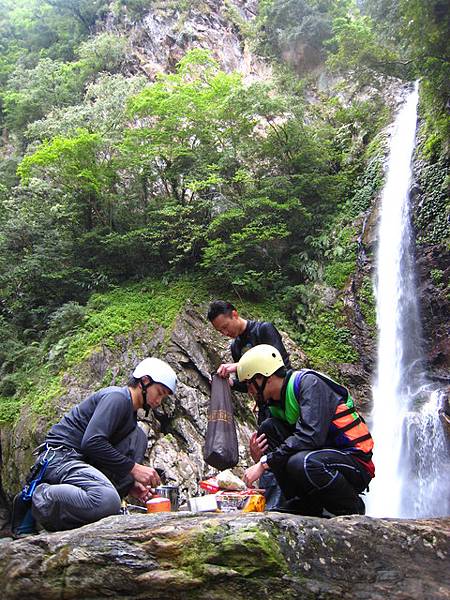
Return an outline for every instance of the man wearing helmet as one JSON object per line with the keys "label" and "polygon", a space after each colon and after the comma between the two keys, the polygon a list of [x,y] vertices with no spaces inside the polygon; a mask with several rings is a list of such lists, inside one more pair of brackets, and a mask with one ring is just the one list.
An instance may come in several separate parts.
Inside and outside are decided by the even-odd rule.
{"label": "man wearing helmet", "polygon": [[[101,389],[77,405],[49,430],[45,443],[39,448],[40,454],[34,472],[48,459],[48,463],[42,479],[36,487],[31,500],[31,514],[38,522],[50,531],[71,529],[120,512],[121,498],[128,494],[143,500],[151,496],[151,489],[162,483],[155,468],[141,464],[147,447],[147,437],[137,423],[137,411],[157,408],[166,396],[175,392],[177,381],[176,374],[167,363],[156,358],[146,358],[137,365],[126,387],[113,386]],[[14,501],[13,533],[25,533],[23,521],[26,511],[29,523],[30,511],[19,494]]]}
{"label": "man wearing helmet", "polygon": [[267,404],[272,416],[261,424],[258,434],[264,433],[268,442],[268,451],[256,464],[246,470],[244,480],[249,486],[268,470],[273,472],[288,501],[284,507],[285,511],[308,515],[322,516],[324,509],[333,515],[364,514],[365,510],[364,503],[359,495],[365,490],[374,474],[372,459],[373,440],[362,418],[357,413],[348,390],[323,374],[307,369],[296,371],[286,370],[281,356],[277,349],[269,345],[259,345],[248,351],[239,361],[237,371],[239,381],[247,383],[248,391]]}

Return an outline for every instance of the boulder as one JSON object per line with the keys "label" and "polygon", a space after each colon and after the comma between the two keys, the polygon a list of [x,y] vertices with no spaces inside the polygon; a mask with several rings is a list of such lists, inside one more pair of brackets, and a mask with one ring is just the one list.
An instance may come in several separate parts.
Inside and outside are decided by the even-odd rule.
{"label": "boulder", "polygon": [[339,517],[328,520],[275,513],[207,513],[200,515],[179,512],[110,517],[94,524],[70,531],[50,534],[44,533],[17,541],[3,540],[0,544],[0,579],[3,585],[3,600],[14,600],[29,597],[35,600],[115,598],[165,600],[216,600],[231,597],[235,600],[268,597],[274,600],[314,599],[427,600],[448,599],[450,587],[449,557],[450,551],[450,518],[420,521],[374,519],[367,517]]}

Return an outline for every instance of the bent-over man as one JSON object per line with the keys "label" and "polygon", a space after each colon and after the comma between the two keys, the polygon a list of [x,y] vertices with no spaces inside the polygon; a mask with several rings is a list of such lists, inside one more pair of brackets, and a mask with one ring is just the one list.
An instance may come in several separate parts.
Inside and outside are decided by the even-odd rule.
{"label": "bent-over man", "polygon": [[147,445],[147,437],[137,422],[137,411],[141,408],[147,410],[158,408],[166,396],[176,391],[177,377],[173,369],[165,362],[156,358],[147,358],[138,364],[125,387],[112,386],[101,389],[70,410],[49,432],[43,445],[37,449],[40,453],[32,472],[37,477],[44,461],[48,462],[42,477],[32,494],[31,505],[23,500],[23,494],[18,494],[14,500],[12,530],[13,534],[32,533],[33,522],[30,530],[30,512],[36,521],[49,531],[72,529],[98,520],[104,517],[120,513],[121,498],[129,494],[144,501],[151,496],[151,490],[161,483],[156,469],[142,464]]}
{"label": "bent-over man", "polygon": [[268,444],[268,451],[257,463],[246,470],[244,480],[249,486],[267,472],[273,472],[287,500],[282,509],[288,512],[314,516],[323,516],[323,509],[334,515],[365,514],[365,506],[360,494],[366,489],[375,472],[372,460],[373,440],[364,421],[357,412],[352,399],[347,389],[321,373],[306,369],[298,371],[286,370],[282,357],[277,349],[269,345],[259,345],[245,353],[238,363],[237,374],[240,382],[246,382],[250,392],[255,394],[267,404],[272,416],[261,424],[257,435],[265,434]]}

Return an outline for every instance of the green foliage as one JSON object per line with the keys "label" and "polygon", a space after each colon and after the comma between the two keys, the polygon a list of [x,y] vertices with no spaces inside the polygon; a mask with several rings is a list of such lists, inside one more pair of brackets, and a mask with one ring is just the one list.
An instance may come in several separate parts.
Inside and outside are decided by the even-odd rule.
{"label": "green foliage", "polygon": [[430,272],[431,279],[433,283],[435,286],[439,287],[443,286],[444,282],[444,271],[443,273],[442,269],[439,269],[435,268],[437,269],[432,269]]}
{"label": "green foliage", "polygon": [[365,14],[361,14],[355,5],[350,13],[334,20],[334,37],[330,43],[332,54],[329,58],[329,65],[335,68],[340,68],[345,72],[351,70],[365,84],[376,83],[377,75],[395,75],[411,80],[420,78],[424,103],[424,111],[430,132],[430,142],[434,147],[433,152],[448,152],[448,140],[450,136],[450,119],[446,111],[449,100],[450,59],[448,37],[450,26],[450,7],[439,0],[424,2],[420,0],[365,0],[359,4]]}
{"label": "green foliage", "polygon": [[202,297],[206,292],[201,282],[186,278],[181,278],[171,283],[158,280],[150,280],[137,284],[114,289],[105,294],[94,294],[88,303],[86,316],[81,326],[71,340],[66,357],[68,367],[77,364],[101,345],[113,348],[117,347],[119,336],[144,327],[148,328],[148,335],[160,325],[169,331],[174,320],[189,296],[194,302],[197,297]]}
{"label": "green foliage", "polygon": [[108,198],[104,199],[104,191],[110,189],[115,181],[115,171],[111,163],[111,159],[102,152],[100,135],[81,129],[72,137],[57,136],[50,141],[44,143],[31,155],[24,158],[18,168],[18,172],[24,185],[29,183],[32,175],[43,173],[52,179],[54,183],[66,193],[69,200],[68,209],[73,214],[72,221],[81,223],[84,230],[91,230],[95,224],[107,225],[110,219],[110,208],[108,202]]}
{"label": "green foliage", "polygon": [[381,44],[374,30],[374,25],[370,17],[359,14],[355,7],[352,12],[344,16],[336,17],[333,22],[332,30],[333,36],[329,43],[329,48],[335,50],[329,55],[327,63],[330,69],[338,69],[345,72],[352,71],[361,83],[365,84],[374,82],[374,72],[379,72],[390,75],[399,75],[398,62],[398,57],[394,49],[385,46],[387,44]]}
{"label": "green foliage", "polygon": [[374,335],[376,334],[376,302],[374,294],[374,285],[371,277],[366,276],[364,279],[358,290],[358,301],[360,309],[366,323],[371,329]]}
{"label": "green foliage", "polygon": [[84,42],[78,49],[79,60],[72,62],[64,62],[47,58],[41,58],[33,68],[25,62],[19,62],[9,77],[4,91],[0,95],[5,115],[5,123],[7,127],[18,132],[22,132],[28,124],[44,117],[52,108],[65,107],[81,102],[85,86],[94,73],[105,71],[112,73],[116,72],[124,60],[126,44],[125,38],[109,33],[103,33]]}
{"label": "green foliage", "polygon": [[[49,333],[40,344],[35,343],[26,347],[18,343],[16,355],[8,355],[8,362],[14,366],[15,374],[3,376],[0,382],[0,422],[11,421],[18,417],[21,406],[25,404],[38,414],[52,412],[54,400],[64,392],[63,376],[65,372],[78,369],[83,361],[103,345],[115,350],[122,346],[121,336],[139,330],[148,337],[158,327],[163,327],[169,333],[177,316],[189,297],[193,302],[208,297],[203,281],[190,278],[180,278],[175,281],[148,280],[141,283],[114,289],[104,294],[94,294],[85,308],[70,302],[54,312],[50,319]],[[61,342],[60,347],[51,346],[52,352],[48,353],[49,346]],[[5,372],[6,360],[1,370]]]}
{"label": "green foliage", "polygon": [[415,226],[419,233],[418,238],[419,244],[434,244],[438,245],[442,244],[449,243],[449,234],[448,223],[450,211],[450,204],[448,194],[448,181],[449,183],[448,166],[444,157],[438,163],[432,164],[424,164],[419,173],[419,183],[423,200],[418,207],[415,213]]}
{"label": "green foliage", "polygon": [[305,211],[300,202],[294,200],[285,203],[275,202],[265,198],[245,200],[240,209],[224,213],[212,221],[208,233],[208,243],[204,253],[202,265],[219,280],[226,281],[242,289],[244,293],[257,294],[274,285],[276,281],[275,271],[280,272],[284,257],[293,249],[289,239],[293,244],[294,236],[299,234],[305,223]]}
{"label": "green foliage", "polygon": [[63,305],[51,314],[49,318],[49,324],[45,339],[46,344],[50,346],[62,338],[72,334],[84,319],[86,312],[86,308],[75,302],[71,301]]}
{"label": "green foliage", "polygon": [[[28,126],[26,134],[28,139],[41,141],[48,140],[58,136],[71,137],[81,128],[93,133],[97,132],[101,134],[103,142],[109,145],[122,139],[122,133],[127,123],[126,112],[126,107],[128,100],[142,89],[147,81],[144,76],[126,77],[120,74],[113,74],[101,73],[94,82],[87,85],[82,102],[74,106],[59,108],[55,108],[42,119],[34,122]],[[109,151],[113,151],[110,145]]]}
{"label": "green foliage", "polygon": [[317,298],[316,292],[313,285],[298,284],[300,285],[286,286],[283,291],[278,293],[279,300],[290,320],[296,324],[297,334],[306,330],[308,326],[308,321],[311,308],[314,304]]}
{"label": "green foliage", "polygon": [[357,362],[359,358],[358,354],[351,344],[351,333],[347,326],[343,312],[342,301],[338,301],[332,308],[318,302],[309,316],[306,332],[301,336],[303,348],[314,367],[333,374],[335,370],[336,363],[346,363]]}
{"label": "green foliage", "polygon": [[218,65],[206,51],[192,50],[180,61],[176,74],[163,76],[154,84],[147,88],[130,103],[130,114],[135,117],[147,117],[151,125],[139,127],[130,131],[127,144],[124,148],[128,161],[145,170],[150,180],[160,179],[166,193],[173,195],[181,205],[193,200],[199,190],[209,187],[215,182],[220,183],[220,171],[225,168],[232,169],[240,136],[248,136],[255,124],[251,106],[244,103],[239,97],[244,90],[238,73],[226,74],[218,69]]}
{"label": "green foliage", "polygon": [[[61,390],[60,370],[74,367],[102,342],[114,349],[117,337],[146,324],[151,329],[162,323],[168,325],[193,282],[168,288],[151,283],[156,302],[137,284],[150,275],[165,281],[181,276],[202,277],[202,286],[236,292],[242,304],[259,299],[267,315],[274,297],[283,307],[285,314],[305,336],[310,347],[317,334],[316,364],[348,359],[352,352],[340,306],[328,313],[316,303],[314,282],[322,279],[329,286],[342,289],[355,265],[358,218],[369,208],[382,180],[382,148],[376,135],[389,116],[380,95],[369,100],[327,98],[284,67],[275,83],[246,84],[239,73],[225,73],[207,51],[190,51],[171,74],[160,75],[152,85],[145,76],[127,77],[127,35],[91,34],[109,5],[124,28],[148,11],[181,10],[180,29],[190,10],[212,11],[212,5],[202,2],[97,2],[57,0],[6,0],[6,18],[0,21],[0,72],[2,115],[19,150],[0,162],[5,174],[0,194],[0,289],[5,332],[0,389],[10,410],[24,391],[20,380],[24,363],[52,380],[52,389]],[[361,15],[350,0],[279,0],[260,4],[267,52],[293,64],[298,72],[321,61],[333,51],[335,63],[361,72],[368,80],[389,71],[380,63],[398,58],[398,46],[394,35],[380,55],[380,33],[371,17]],[[443,145],[445,125],[428,129],[426,153],[435,160]],[[232,2],[225,2],[223,9],[243,36],[250,34]],[[435,114],[435,97],[428,88],[422,94],[429,114]],[[21,151],[26,154],[18,169],[21,181],[17,188],[13,170]],[[42,408],[49,399],[39,385]],[[305,102],[306,93],[313,93],[316,103]],[[97,296],[84,308],[92,293],[111,291]],[[317,317],[317,331],[313,329],[310,314]],[[112,287],[127,280],[125,289]],[[421,218],[432,226],[424,211]]]}
{"label": "green foliage", "polygon": [[448,34],[450,26],[450,9],[447,3],[437,0],[431,0],[427,2],[420,0],[372,0],[363,3],[365,10],[376,18],[376,28],[383,36],[396,42],[405,58],[409,59],[413,65],[416,77],[421,77],[426,81],[425,85],[430,84],[436,105],[437,112],[441,112],[449,96],[448,83],[450,76],[450,60],[448,38]]}
{"label": "green foliage", "polygon": [[28,123],[43,117],[51,106],[63,106],[68,105],[81,99],[79,78],[80,74],[78,66],[57,61],[45,57],[39,61],[35,68],[31,69],[26,65],[19,64],[9,79],[7,87],[2,96],[2,100],[4,107],[6,126],[14,130],[23,130]]}
{"label": "green foliage", "polygon": [[355,260],[348,260],[346,261],[337,261],[332,263],[324,268],[323,278],[325,283],[338,289],[340,289],[344,287],[348,280],[350,275],[355,271]]}
{"label": "green foliage", "polygon": [[108,32],[104,32],[92,37],[80,44],[77,53],[80,59],[77,63],[84,72],[86,79],[93,74],[102,72],[117,73],[124,61],[128,43],[125,37]]}
{"label": "green foliage", "polygon": [[[95,22],[107,5],[105,1],[90,2],[83,0],[72,2],[60,0],[2,0],[0,26],[0,123],[3,119],[2,96],[6,94],[7,104],[8,126],[21,128],[45,112],[45,94],[48,93],[48,102],[62,101],[66,104],[76,102],[77,98],[77,68],[65,62],[74,60],[75,49],[88,33],[91,33]],[[70,92],[69,87],[74,93],[70,102]],[[31,78],[27,82],[27,72]],[[31,111],[27,114],[27,106]],[[52,106],[48,103],[47,110]]]}
{"label": "green foliage", "polygon": [[333,17],[337,13],[344,11],[348,2],[337,2],[333,0],[273,0],[275,1],[262,3],[260,11],[260,18],[263,41],[262,46],[265,51],[271,55],[288,62],[299,72],[304,73],[321,62],[325,57],[325,43],[331,38]]}
{"label": "green foliage", "polygon": [[101,17],[106,11],[109,3],[105,0],[46,0],[46,3],[52,7],[57,14],[66,15],[77,21],[80,26],[84,29],[86,33],[93,33],[97,19]]}
{"label": "green foliage", "polygon": [[[380,122],[370,111],[368,103],[355,103],[346,107],[331,101],[325,112],[314,107],[306,117],[301,89],[291,81],[283,93],[266,84],[244,85],[238,73],[225,74],[206,51],[196,50],[187,54],[173,74],[160,76],[156,82],[143,89],[144,79],[105,74],[88,86],[80,105],[54,109],[44,118],[28,127],[26,135],[42,143],[33,145],[17,170],[23,180],[6,220],[3,246],[15,266],[0,279],[14,322],[37,329],[37,336],[47,325],[48,316],[61,304],[72,300],[84,302],[90,292],[126,279],[147,277],[150,273],[197,271],[200,267],[215,283],[232,286],[243,295],[264,297],[273,290],[299,285],[319,277],[321,255],[333,246],[319,239],[347,203],[346,193],[362,167],[361,152]],[[108,38],[98,37],[83,45],[78,63],[83,65],[99,48],[100,63],[92,60],[87,70],[101,67]],[[57,289],[54,303],[42,297],[46,285]],[[328,267],[327,274],[337,286],[344,276],[330,271],[339,267]],[[352,259],[335,248],[335,260],[342,263]],[[65,349],[62,341],[54,359]],[[357,128],[365,128],[362,138]],[[130,129],[128,119],[135,120]]]}

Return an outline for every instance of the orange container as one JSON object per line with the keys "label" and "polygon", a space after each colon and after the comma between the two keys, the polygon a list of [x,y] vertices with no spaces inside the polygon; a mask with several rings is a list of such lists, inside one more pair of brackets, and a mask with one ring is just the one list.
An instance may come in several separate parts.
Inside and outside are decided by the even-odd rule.
{"label": "orange container", "polygon": [[148,513],[165,512],[171,512],[171,504],[169,498],[159,497],[154,497],[148,501],[147,501],[146,505]]}
{"label": "orange container", "polygon": [[264,512],[266,501],[264,495],[260,494],[251,494],[248,498],[243,508],[243,512]]}

